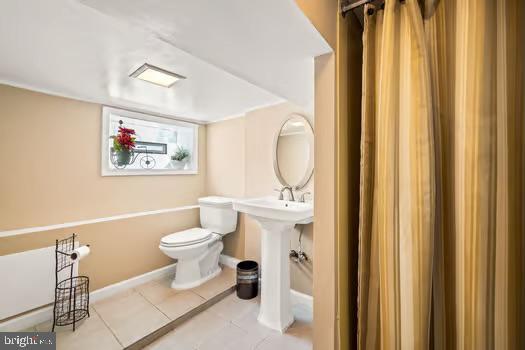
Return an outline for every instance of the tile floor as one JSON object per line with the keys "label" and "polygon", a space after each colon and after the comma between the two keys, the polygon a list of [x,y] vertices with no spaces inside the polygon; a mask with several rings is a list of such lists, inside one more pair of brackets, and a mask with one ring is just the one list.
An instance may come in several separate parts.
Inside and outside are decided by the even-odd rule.
{"label": "tile floor", "polygon": [[251,300],[241,300],[233,293],[203,312],[180,325],[172,331],[148,346],[147,350],[207,350],[211,349],[218,350],[248,350],[252,349],[263,350],[303,350],[312,349],[312,311],[310,307],[300,304],[294,305],[295,323],[283,334],[260,325],[257,321],[259,306],[259,298]]}
{"label": "tile floor", "polygon": [[[102,350],[122,349],[133,344],[147,335],[184,315],[188,312],[235,285],[235,270],[223,267],[223,272],[216,278],[192,290],[177,291],[170,288],[171,279],[166,278],[152,281],[93,304],[90,310],[91,317],[81,323],[74,333],[70,327],[57,327],[57,349]],[[188,320],[177,326],[171,331],[151,344],[145,349],[166,350],[181,350],[230,349],[234,350],[263,349],[275,350],[284,349],[297,350],[312,349],[312,310],[308,306],[300,304],[294,305],[295,323],[283,334],[269,329],[257,323],[257,317],[260,299],[242,300],[234,292],[222,300]],[[35,331],[49,331],[52,323],[48,322],[36,327]]]}
{"label": "tile floor", "polygon": [[[173,290],[170,286],[171,278],[165,278],[151,281],[147,283],[92,304],[90,310],[90,317],[77,325],[77,330],[73,333],[70,327],[57,327],[57,349],[96,349],[104,350],[121,349],[129,346],[141,339],[145,336],[175,320],[212,298],[222,293],[235,285],[235,270],[224,267],[222,273],[212,280],[194,289],[182,291]],[[35,327],[35,331],[50,331],[52,322],[46,322]]]}

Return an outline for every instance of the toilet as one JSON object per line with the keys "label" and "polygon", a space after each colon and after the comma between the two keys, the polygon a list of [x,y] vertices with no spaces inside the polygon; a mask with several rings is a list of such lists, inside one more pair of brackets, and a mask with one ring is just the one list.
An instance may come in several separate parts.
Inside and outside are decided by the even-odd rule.
{"label": "toilet", "polygon": [[223,249],[222,237],[236,230],[237,222],[237,212],[232,209],[232,198],[213,196],[209,197],[199,198],[201,228],[196,227],[166,235],[161,239],[159,247],[162,252],[173,259],[177,259],[176,274],[171,286],[175,289],[189,289],[200,285],[220,274],[219,257]]}

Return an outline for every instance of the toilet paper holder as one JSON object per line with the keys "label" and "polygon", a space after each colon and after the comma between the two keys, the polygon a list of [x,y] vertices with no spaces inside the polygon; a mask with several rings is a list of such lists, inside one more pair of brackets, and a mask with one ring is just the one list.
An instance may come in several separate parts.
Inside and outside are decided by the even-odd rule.
{"label": "toilet paper holder", "polygon": [[90,253],[90,246],[88,243],[87,245],[76,248],[70,255],[70,259],[74,261],[79,260],[80,260],[86,256]]}
{"label": "toilet paper holder", "polygon": [[[77,322],[89,316],[89,278],[86,276],[74,276],[74,265],[81,259],[89,254],[89,245],[78,247],[76,241],[77,235],[73,233],[70,237],[60,240],[56,240],[55,258],[55,278],[56,282],[55,291],[55,298],[53,310],[53,322],[52,331],[54,331],[56,326],[62,326],[73,325],[73,331],[75,331]],[[69,277],[63,278],[62,270],[65,270]]]}

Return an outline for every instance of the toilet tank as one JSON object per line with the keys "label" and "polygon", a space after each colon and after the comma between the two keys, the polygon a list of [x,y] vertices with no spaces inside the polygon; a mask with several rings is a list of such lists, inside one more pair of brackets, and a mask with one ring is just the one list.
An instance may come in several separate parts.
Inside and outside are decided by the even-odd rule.
{"label": "toilet tank", "polygon": [[223,235],[236,231],[237,221],[237,212],[233,208],[231,198],[213,196],[207,197],[199,198],[201,227]]}

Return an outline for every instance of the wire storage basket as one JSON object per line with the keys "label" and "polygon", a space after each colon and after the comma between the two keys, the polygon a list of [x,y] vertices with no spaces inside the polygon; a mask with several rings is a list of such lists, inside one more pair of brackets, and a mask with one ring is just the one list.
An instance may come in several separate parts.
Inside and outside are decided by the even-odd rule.
{"label": "wire storage basket", "polygon": [[[71,237],[61,240],[56,240],[56,249],[55,253],[56,261],[56,276],[55,299],[53,312],[54,314],[54,319],[52,331],[54,331],[56,326],[62,326],[73,325],[73,331],[75,331],[77,322],[89,316],[89,278],[86,276],[74,276],[74,268],[75,260],[71,258],[75,248],[75,240],[76,236],[74,233]],[[59,281],[59,274],[63,269],[69,273],[69,277]]]}

